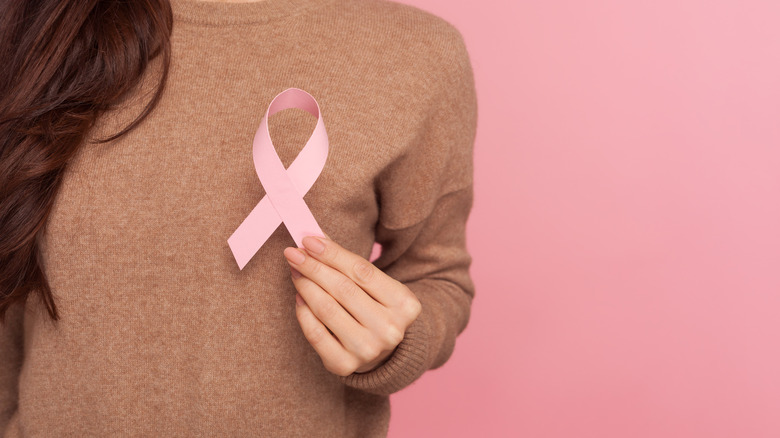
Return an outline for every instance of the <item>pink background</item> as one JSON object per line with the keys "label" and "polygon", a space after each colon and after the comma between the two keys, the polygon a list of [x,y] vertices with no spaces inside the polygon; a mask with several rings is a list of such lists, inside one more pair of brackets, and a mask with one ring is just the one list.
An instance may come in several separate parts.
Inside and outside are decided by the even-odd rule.
{"label": "pink background", "polygon": [[468,230],[477,292],[471,320],[448,363],[392,397],[391,438],[406,437],[776,437],[780,436],[780,75],[780,2],[692,0],[632,1],[509,1],[405,0],[453,23],[463,33],[474,64],[480,107],[475,157],[477,197]]}

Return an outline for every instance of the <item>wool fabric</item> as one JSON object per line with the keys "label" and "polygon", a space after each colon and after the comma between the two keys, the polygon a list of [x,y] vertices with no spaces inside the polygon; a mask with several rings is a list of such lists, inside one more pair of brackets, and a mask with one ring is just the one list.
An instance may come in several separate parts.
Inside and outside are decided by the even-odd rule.
{"label": "wool fabric", "polygon": [[[5,326],[0,326],[0,431],[4,437],[181,436],[386,437],[390,415],[389,396],[418,380],[426,371],[440,367],[452,356],[456,338],[467,326],[475,288],[470,274],[471,258],[466,246],[466,223],[473,205],[473,147],[478,116],[472,67],[461,32],[445,19],[416,7],[386,0],[265,0],[243,3],[173,0],[172,64],[163,97],[149,117],[127,135],[102,145],[90,141],[112,135],[131,122],[147,104],[160,76],[161,57],[152,59],[142,84],[122,104],[103,114],[69,165],[39,243],[42,263],[62,319],[51,322],[37,294],[10,309]],[[375,241],[383,247],[374,265],[415,292],[423,308],[388,361],[373,370],[341,377],[328,371],[303,334],[295,314],[295,288],[282,250],[295,244],[282,224],[240,271],[226,241],[265,194],[252,162],[252,139],[272,97],[290,86],[310,92],[319,104],[331,147],[324,169],[304,199],[324,232],[345,248],[368,259]],[[292,107],[269,117],[269,129],[280,160],[288,167],[313,131],[317,117]]]}

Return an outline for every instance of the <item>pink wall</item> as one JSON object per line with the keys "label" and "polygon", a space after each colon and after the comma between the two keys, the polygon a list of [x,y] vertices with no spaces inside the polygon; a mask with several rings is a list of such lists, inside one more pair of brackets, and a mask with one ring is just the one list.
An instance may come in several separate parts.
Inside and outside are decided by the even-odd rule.
{"label": "pink wall", "polygon": [[780,46],[779,1],[656,0],[518,1],[405,0],[454,23],[464,34],[474,66],[481,109],[475,155],[477,195],[468,233],[477,292],[470,325],[460,337],[451,361],[392,397],[391,437],[721,437],[780,437]]}

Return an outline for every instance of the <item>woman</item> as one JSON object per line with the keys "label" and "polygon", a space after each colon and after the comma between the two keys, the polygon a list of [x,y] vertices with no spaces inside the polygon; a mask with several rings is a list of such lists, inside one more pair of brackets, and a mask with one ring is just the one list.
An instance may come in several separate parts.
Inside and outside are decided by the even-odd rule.
{"label": "woman", "polygon": [[[472,158],[476,121],[476,100],[471,65],[461,34],[447,21],[417,8],[385,0],[265,0],[241,3],[196,0],[3,2],[0,21],[2,68],[0,87],[0,313],[0,429],[4,436],[387,436],[390,396],[449,359],[457,336],[466,327],[474,291],[464,229],[473,201]],[[265,194],[252,161],[252,139],[272,97],[288,87],[302,88],[317,100],[330,142],[327,163],[304,199],[327,237],[304,238],[305,249],[298,249],[284,226],[277,228],[242,270],[237,267],[226,240]],[[273,146],[287,168],[313,131],[317,119],[304,111],[286,110],[268,118]],[[375,241],[383,247],[379,259],[367,261]]]}

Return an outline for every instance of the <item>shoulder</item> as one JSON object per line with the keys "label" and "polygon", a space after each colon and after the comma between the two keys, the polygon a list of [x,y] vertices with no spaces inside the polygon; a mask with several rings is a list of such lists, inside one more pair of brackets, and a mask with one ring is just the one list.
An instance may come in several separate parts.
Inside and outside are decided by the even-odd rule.
{"label": "shoulder", "polygon": [[[377,23],[411,26],[419,30],[436,31],[442,34],[457,32],[455,26],[443,18],[430,11],[411,5],[391,0],[334,0],[335,6],[345,12],[350,11],[360,15],[367,20]],[[405,30],[415,30],[410,27]]]}
{"label": "shoulder", "polygon": [[334,0],[334,11],[353,32],[351,36],[362,41],[378,51],[407,58],[414,63],[426,63],[439,69],[448,66],[458,69],[469,59],[463,36],[460,31],[453,23],[434,13],[411,5],[390,0]]}

